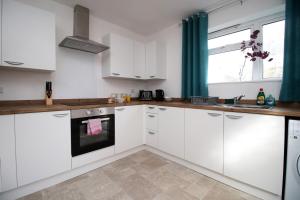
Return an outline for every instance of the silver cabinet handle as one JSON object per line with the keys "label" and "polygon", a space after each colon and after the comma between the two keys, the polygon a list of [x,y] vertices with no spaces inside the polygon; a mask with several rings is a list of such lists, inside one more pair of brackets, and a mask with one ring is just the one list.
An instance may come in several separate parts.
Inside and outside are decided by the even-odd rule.
{"label": "silver cabinet handle", "polygon": [[153,118],[156,116],[154,115],[148,115],[148,117]]}
{"label": "silver cabinet handle", "polygon": [[156,107],[147,107],[150,109],[154,109]]}
{"label": "silver cabinet handle", "polygon": [[125,110],[125,108],[116,108],[117,111],[121,111]]}
{"label": "silver cabinet handle", "polygon": [[112,73],[112,75],[119,76],[121,75],[118,73]]}
{"label": "silver cabinet handle", "polygon": [[156,133],[154,132],[148,131],[149,134],[154,135]]}
{"label": "silver cabinet handle", "polygon": [[150,76],[150,78],[155,78],[155,76]]}
{"label": "silver cabinet handle", "polygon": [[22,65],[25,63],[20,62],[8,61],[3,61],[6,63],[12,65]]}
{"label": "silver cabinet handle", "polygon": [[134,76],[137,78],[141,78],[141,76]]}
{"label": "silver cabinet handle", "polygon": [[159,108],[159,110],[164,111],[168,109],[165,108]]}
{"label": "silver cabinet handle", "polygon": [[227,118],[237,120],[237,119],[241,119],[243,116],[230,115],[226,115]]}
{"label": "silver cabinet handle", "polygon": [[300,158],[300,154],[299,154],[297,159],[296,166],[297,172],[300,177],[300,171],[299,169],[300,165],[299,167]]}
{"label": "silver cabinet handle", "polygon": [[69,115],[68,113],[63,113],[65,114],[55,114],[52,116],[56,117],[61,118],[65,117]]}
{"label": "silver cabinet handle", "polygon": [[210,116],[215,117],[221,116],[223,114],[217,113],[206,113]]}

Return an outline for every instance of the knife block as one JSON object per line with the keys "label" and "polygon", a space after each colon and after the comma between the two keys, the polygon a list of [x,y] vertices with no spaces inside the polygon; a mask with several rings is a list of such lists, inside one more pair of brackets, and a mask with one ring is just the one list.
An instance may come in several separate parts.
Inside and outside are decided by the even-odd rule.
{"label": "knife block", "polygon": [[52,83],[50,82],[46,82],[46,88],[45,101],[47,106],[49,106],[53,105],[52,92]]}

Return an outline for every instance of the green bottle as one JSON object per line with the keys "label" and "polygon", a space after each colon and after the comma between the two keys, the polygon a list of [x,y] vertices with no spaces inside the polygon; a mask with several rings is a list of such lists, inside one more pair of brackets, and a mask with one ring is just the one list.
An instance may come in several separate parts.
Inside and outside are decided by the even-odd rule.
{"label": "green bottle", "polygon": [[263,88],[260,88],[259,92],[257,96],[257,105],[265,105],[265,94],[263,90]]}

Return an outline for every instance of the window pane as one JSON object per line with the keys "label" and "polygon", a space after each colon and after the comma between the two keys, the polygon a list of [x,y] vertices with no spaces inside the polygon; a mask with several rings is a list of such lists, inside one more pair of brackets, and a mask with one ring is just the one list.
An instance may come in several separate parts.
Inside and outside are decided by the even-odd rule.
{"label": "window pane", "polygon": [[243,41],[251,40],[250,39],[250,29],[249,29],[223,36],[208,40],[208,49],[211,49],[224,46],[230,44],[240,43]]}
{"label": "window pane", "polygon": [[[281,78],[283,73],[283,65],[284,43],[284,37],[285,21],[281,21],[269,24],[263,26],[263,40],[264,50],[266,50],[270,52],[270,57],[264,60],[264,69],[263,78],[267,79],[268,78]],[[273,59],[273,61],[269,62],[269,58],[274,58]]]}
{"label": "window pane", "polygon": [[[232,82],[247,81],[253,80],[252,79],[252,69],[253,63],[247,59],[246,62],[244,57],[244,53],[239,50],[235,51],[233,51],[219,54],[211,55],[209,56],[208,77],[208,83]],[[243,68],[244,62],[246,63],[242,74],[241,79],[240,78],[240,70]]]}

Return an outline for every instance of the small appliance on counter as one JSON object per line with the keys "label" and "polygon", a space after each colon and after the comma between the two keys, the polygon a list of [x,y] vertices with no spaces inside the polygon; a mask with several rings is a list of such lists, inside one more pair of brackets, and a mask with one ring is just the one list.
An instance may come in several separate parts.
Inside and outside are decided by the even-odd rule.
{"label": "small appliance on counter", "polygon": [[139,100],[144,101],[148,101],[153,100],[153,96],[152,91],[150,91],[140,90],[139,93]]}
{"label": "small appliance on counter", "polygon": [[53,105],[52,94],[52,82],[48,81],[46,83],[46,105],[48,106]]}
{"label": "small appliance on counter", "polygon": [[156,89],[158,90],[155,90],[155,95],[156,93],[155,100],[160,101],[164,101],[165,99],[165,97],[164,90],[160,89]]}

